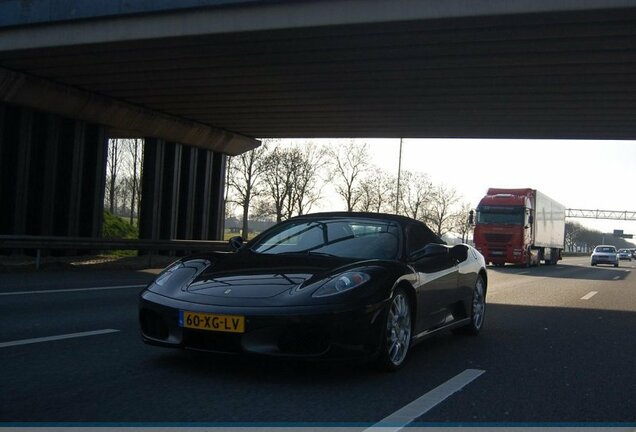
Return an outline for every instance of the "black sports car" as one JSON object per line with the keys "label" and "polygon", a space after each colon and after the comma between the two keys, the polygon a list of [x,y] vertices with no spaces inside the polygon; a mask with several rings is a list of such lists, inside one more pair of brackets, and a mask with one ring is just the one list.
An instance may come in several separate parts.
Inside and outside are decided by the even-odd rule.
{"label": "black sports car", "polygon": [[383,368],[396,369],[402,365],[411,347],[424,338],[446,328],[476,335],[483,326],[487,280],[484,258],[472,247],[464,244],[448,247],[425,224],[409,218],[387,214],[338,212],[299,216],[276,225],[244,245],[237,236],[230,241],[237,250],[233,252],[219,252],[183,258],[167,268],[141,294],[139,312],[143,340],[148,344],[227,353],[250,353],[279,356],[343,358],[360,356],[375,359]]}

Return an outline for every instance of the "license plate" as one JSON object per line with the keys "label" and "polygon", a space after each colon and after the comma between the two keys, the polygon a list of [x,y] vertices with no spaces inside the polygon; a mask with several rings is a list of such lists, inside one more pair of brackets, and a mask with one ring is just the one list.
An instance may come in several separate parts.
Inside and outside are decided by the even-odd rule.
{"label": "license plate", "polygon": [[179,311],[179,327],[222,332],[241,333],[245,333],[245,319],[243,316],[223,315],[200,313],[185,311]]}

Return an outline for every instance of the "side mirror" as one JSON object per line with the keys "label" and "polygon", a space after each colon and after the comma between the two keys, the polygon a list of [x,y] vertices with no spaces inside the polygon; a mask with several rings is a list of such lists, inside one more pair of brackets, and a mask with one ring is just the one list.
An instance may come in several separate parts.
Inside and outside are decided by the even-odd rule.
{"label": "side mirror", "polygon": [[470,209],[468,219],[468,223],[469,225],[473,225],[474,223],[474,211]]}
{"label": "side mirror", "polygon": [[468,256],[468,249],[466,245],[461,244],[455,246],[450,249],[450,256],[454,258],[459,262],[467,261],[466,260]]}
{"label": "side mirror", "polygon": [[229,239],[229,244],[232,250],[236,251],[242,248],[244,244],[243,240],[241,236],[234,236]]}
{"label": "side mirror", "polygon": [[528,220],[529,225],[532,225],[534,221],[534,219],[533,215],[529,215]]}

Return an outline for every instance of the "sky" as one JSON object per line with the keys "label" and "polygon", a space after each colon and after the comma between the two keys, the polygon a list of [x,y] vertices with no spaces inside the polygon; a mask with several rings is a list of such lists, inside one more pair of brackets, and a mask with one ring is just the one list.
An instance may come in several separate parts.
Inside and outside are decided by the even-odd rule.
{"label": "sky", "polygon": [[[475,207],[489,187],[537,189],[569,208],[627,211],[636,211],[636,194],[633,189],[636,182],[636,141],[529,140],[410,139],[403,139],[402,169],[428,174],[433,182],[452,186],[463,196],[463,200]],[[399,139],[357,139],[368,144],[374,164],[387,171],[398,173]],[[636,222],[609,220],[573,219],[590,228],[605,232],[621,229],[626,233],[636,234]],[[318,210],[336,210],[343,206],[336,197],[328,196]],[[311,141],[322,144],[337,143],[336,139],[316,139]]]}

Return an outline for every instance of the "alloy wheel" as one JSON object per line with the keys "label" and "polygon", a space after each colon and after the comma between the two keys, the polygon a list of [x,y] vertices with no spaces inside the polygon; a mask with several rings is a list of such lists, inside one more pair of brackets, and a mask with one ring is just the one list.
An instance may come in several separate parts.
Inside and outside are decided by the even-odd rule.
{"label": "alloy wheel", "polygon": [[409,301],[405,294],[400,292],[393,299],[389,311],[387,322],[387,345],[389,359],[393,365],[398,366],[404,361],[410,346],[411,330],[411,314]]}

